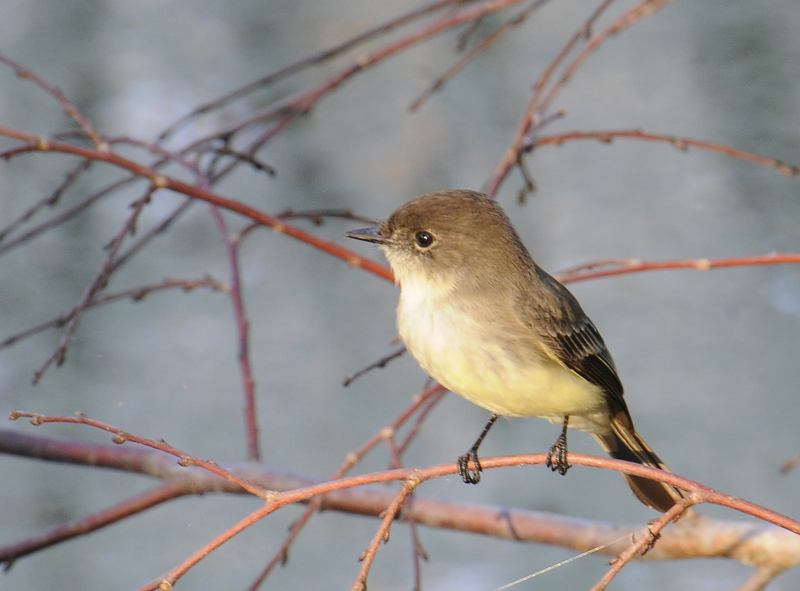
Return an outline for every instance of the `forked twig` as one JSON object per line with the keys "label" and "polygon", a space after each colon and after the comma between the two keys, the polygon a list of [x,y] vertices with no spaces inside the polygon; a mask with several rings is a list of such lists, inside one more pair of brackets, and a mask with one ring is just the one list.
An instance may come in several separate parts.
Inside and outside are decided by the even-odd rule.
{"label": "forked twig", "polygon": [[700,497],[688,496],[674,505],[665,513],[651,522],[648,526],[645,534],[641,536],[616,558],[608,572],[592,587],[591,591],[604,591],[610,582],[622,568],[636,556],[645,553],[651,549],[661,534],[661,530],[670,523],[676,520],[690,507],[700,502]]}
{"label": "forked twig", "polygon": [[411,477],[404,481],[393,502],[385,511],[381,524],[367,550],[363,553],[359,559],[362,563],[361,569],[357,578],[352,588],[352,591],[366,591],[367,587],[366,582],[368,574],[373,562],[378,549],[381,543],[388,543],[391,524],[398,515],[406,499],[420,483],[418,479]]}

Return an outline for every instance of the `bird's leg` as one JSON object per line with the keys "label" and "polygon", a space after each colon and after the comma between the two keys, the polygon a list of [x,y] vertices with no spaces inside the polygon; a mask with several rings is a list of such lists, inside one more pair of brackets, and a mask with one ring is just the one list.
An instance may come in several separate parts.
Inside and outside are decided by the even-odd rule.
{"label": "bird's leg", "polygon": [[565,475],[570,466],[567,461],[567,432],[569,416],[565,416],[562,432],[554,445],[550,448],[548,456],[545,463],[553,472],[558,471],[561,475]]}
{"label": "bird's leg", "polygon": [[[499,414],[493,414],[476,441],[469,451],[458,458],[458,472],[461,476],[464,483],[469,484],[477,484],[480,480],[480,473],[482,469],[477,453],[480,445],[492,426],[498,418]],[[474,463],[474,470],[470,470],[468,465],[470,460]]]}

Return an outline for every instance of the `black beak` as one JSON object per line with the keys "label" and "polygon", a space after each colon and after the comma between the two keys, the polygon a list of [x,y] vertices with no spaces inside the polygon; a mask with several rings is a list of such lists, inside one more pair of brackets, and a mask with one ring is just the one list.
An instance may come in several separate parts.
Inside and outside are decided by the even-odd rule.
{"label": "black beak", "polygon": [[376,244],[386,244],[390,241],[387,238],[380,234],[380,226],[375,226],[351,231],[346,233],[344,236]]}

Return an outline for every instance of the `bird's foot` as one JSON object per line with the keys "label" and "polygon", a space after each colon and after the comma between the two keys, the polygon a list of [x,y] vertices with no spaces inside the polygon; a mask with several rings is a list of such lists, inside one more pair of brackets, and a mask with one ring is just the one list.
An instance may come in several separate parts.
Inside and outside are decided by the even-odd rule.
{"label": "bird's foot", "polygon": [[[472,449],[458,458],[458,472],[461,476],[464,483],[467,484],[477,484],[480,480],[480,473],[482,469],[477,453],[476,449]],[[474,469],[470,469],[469,465],[470,459],[474,465]]]}
{"label": "bird's foot", "polygon": [[557,441],[550,449],[545,464],[554,472],[558,471],[561,475],[565,475],[570,467],[567,460],[567,442],[566,433],[562,432]]}

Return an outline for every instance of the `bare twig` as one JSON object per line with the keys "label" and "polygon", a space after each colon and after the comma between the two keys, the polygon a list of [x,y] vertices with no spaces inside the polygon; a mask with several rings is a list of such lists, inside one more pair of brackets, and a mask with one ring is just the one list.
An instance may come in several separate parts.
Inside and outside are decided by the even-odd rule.
{"label": "bare twig", "polygon": [[[126,185],[138,180],[137,177],[128,177],[128,178],[117,181],[98,191],[86,197],[81,201],[55,215],[51,218],[30,229],[16,237],[0,245],[0,254],[2,254],[71,219],[89,208],[102,199],[112,196]],[[91,161],[93,159],[89,158],[81,162]]]}
{"label": "bare twig", "polygon": [[38,370],[34,372],[33,384],[37,383],[48,367],[54,362],[59,366],[64,363],[68,346],[76,331],[84,311],[97,292],[101,290],[106,286],[114,259],[126,235],[134,233],[138,218],[143,208],[149,201],[151,194],[157,189],[154,185],[144,197],[137,200],[133,206],[134,210],[122,228],[109,244],[107,257],[103,265],[78,302],[74,307],[69,321],[65,329],[57,348]]}
{"label": "bare twig", "polygon": [[216,154],[222,156],[228,156],[230,157],[248,164],[254,169],[265,172],[270,176],[276,176],[277,172],[275,168],[259,161],[254,157],[250,155],[241,153],[227,147],[223,147],[219,148],[209,148]]}
{"label": "bare twig", "polygon": [[[439,399],[446,392],[440,385],[436,385],[415,396],[410,406],[406,409],[391,423],[379,431],[359,448],[346,454],[345,459],[331,476],[330,480],[334,480],[342,477],[359,462],[370,451],[382,441],[390,442],[396,431],[424,404],[430,405],[430,401]],[[287,559],[289,547],[313,514],[322,506],[322,499],[318,497],[311,501],[301,516],[295,520],[286,539],[280,548],[249,588],[249,591],[255,591],[267,577],[277,564],[281,564]]]}
{"label": "bare twig", "polygon": [[91,140],[97,150],[102,151],[108,150],[108,146],[99,135],[91,124],[63,94],[60,90],[48,84],[28,70],[15,62],[4,56],[0,55],[0,62],[14,69],[16,74],[21,78],[30,80],[61,104],[66,115],[74,120]]}
{"label": "bare twig", "polygon": [[374,369],[382,369],[391,361],[407,352],[405,347],[401,347],[395,351],[383,357],[377,361],[362,369],[353,374],[349,375],[344,379],[343,384],[344,387],[349,386],[352,382]]}
{"label": "bare twig", "polygon": [[287,208],[274,216],[280,219],[308,219],[313,225],[322,225],[324,218],[329,217],[356,221],[367,224],[377,225],[378,221],[367,217],[357,215],[348,210],[340,209],[317,209],[296,211],[290,208]]}
{"label": "bare twig", "polygon": [[534,88],[534,93],[516,130],[514,140],[498,164],[485,186],[485,192],[493,197],[510,171],[520,160],[520,154],[526,138],[536,120],[544,117],[544,109],[540,107],[540,96],[554,71],[566,57],[577,42],[591,31],[594,24],[614,0],[604,0],[579,30],[577,31],[537,82]]}
{"label": "bare twig", "polygon": [[[767,255],[725,259],[704,259],[651,262],[645,262],[636,260],[622,261],[618,260],[589,263],[572,270],[557,275],[557,279],[564,283],[647,271],[677,269],[692,269],[706,271],[711,269],[744,266],[754,266],[784,264],[800,264],[800,254],[786,253],[771,253]],[[583,269],[592,269],[598,266],[611,267],[603,269],[583,271]]]}
{"label": "bare twig", "polygon": [[173,179],[112,152],[101,152],[72,144],[40,138],[27,133],[0,126],[0,134],[28,141],[38,141],[41,150],[67,153],[109,163],[152,181],[154,187],[169,189],[243,215],[263,225],[271,227],[274,231],[291,236],[331,255],[344,260],[351,266],[360,268],[393,282],[393,276],[388,269],[335,244],[312,235],[235,200],[225,198],[195,186]]}
{"label": "bare twig", "polygon": [[210,211],[221,235],[228,255],[228,262],[230,270],[230,296],[239,340],[237,350],[237,356],[243,383],[245,403],[244,414],[247,438],[248,457],[256,461],[260,459],[257,418],[255,403],[255,383],[250,362],[249,349],[249,324],[246,317],[243,295],[242,296],[237,242],[230,234],[222,214],[217,206],[210,204]]}
{"label": "bare twig", "polygon": [[[535,107],[541,114],[545,112],[558,94],[590,55],[595,52],[602,43],[612,36],[650,16],[674,0],[642,0],[622,15],[613,23],[589,39],[586,45],[578,54],[567,67],[561,77],[554,85],[546,97]],[[590,32],[592,23],[597,19],[592,19],[585,30]],[[602,10],[606,6],[601,6]]]}
{"label": "bare twig", "polygon": [[[536,0],[514,17],[499,27],[472,49],[432,83],[420,96],[413,101],[409,108],[412,112],[418,110],[427,99],[442,88],[451,79],[478,55],[490,47],[505,34],[515,27],[521,25],[533,11],[544,5],[549,0]],[[476,27],[478,21],[474,21]]]}
{"label": "bare twig", "polygon": [[0,549],[0,563],[5,571],[9,570],[16,560],[66,540],[90,533],[178,497],[194,493],[190,479],[169,481],[127,500],[106,509],[98,511],[87,517],[79,518],[53,528],[34,537]]}
{"label": "bare twig", "polygon": [[[151,293],[177,289],[181,289],[187,292],[197,288],[204,287],[217,291],[227,291],[227,286],[209,277],[198,280],[166,280],[158,284],[147,285],[97,297],[88,302],[85,308],[90,309],[124,299],[130,299],[138,302]],[[10,336],[0,342],[0,349],[7,347],[17,342],[50,328],[59,328],[64,326],[72,317],[75,312],[74,309],[69,312],[47,320],[25,330]]]}
{"label": "bare twig", "polygon": [[74,182],[77,178],[91,166],[91,160],[83,160],[68,173],[60,185],[51,193],[27,209],[23,214],[13,221],[0,231],[0,243],[10,234],[23,224],[31,220],[38,211],[45,207],[54,207],[58,202],[63,194]]}
{"label": "bare twig", "polygon": [[743,585],[739,587],[736,591],[761,591],[766,588],[769,583],[779,574],[785,569],[780,568],[760,567],[756,571]]}
{"label": "bare twig", "polygon": [[620,570],[637,555],[643,555],[650,550],[661,535],[661,530],[668,524],[678,519],[691,506],[701,500],[690,496],[673,505],[667,512],[649,524],[646,529],[646,533],[642,535],[615,559],[609,571],[592,587],[591,591],[603,591]]}
{"label": "bare twig", "polygon": [[387,33],[401,26],[427,15],[453,5],[465,4],[473,0],[440,0],[368,30],[340,44],[291,64],[249,84],[233,91],[208,103],[196,107],[192,112],[179,119],[159,135],[158,139],[159,143],[163,142],[192,120],[201,115],[220,108],[259,89],[263,88],[312,66],[327,62],[331,59],[370,40]]}
{"label": "bare twig", "polygon": [[411,477],[403,482],[403,485],[396,495],[394,500],[384,513],[381,525],[378,529],[370,545],[360,558],[362,566],[358,576],[352,588],[352,591],[366,591],[367,587],[366,582],[368,574],[380,544],[388,542],[391,524],[398,515],[406,499],[421,482],[415,478]]}
{"label": "bare twig", "polygon": [[642,140],[669,143],[677,149],[684,151],[690,147],[694,147],[773,168],[786,177],[796,176],[800,174],[800,167],[788,164],[778,160],[720,144],[693,139],[643,132],[639,130],[614,130],[610,131],[586,132],[571,132],[550,136],[543,136],[535,138],[529,145],[523,146],[525,150],[540,146],[549,145],[559,146],[565,142],[575,140],[595,139],[606,144],[617,138]]}
{"label": "bare twig", "polygon": [[273,493],[257,486],[221,468],[214,462],[201,460],[171,446],[163,441],[155,441],[125,432],[117,428],[89,418],[79,414],[73,417],[54,417],[19,411],[13,411],[9,417],[11,421],[26,417],[31,419],[31,424],[37,426],[47,423],[68,423],[88,425],[114,434],[113,443],[121,444],[129,441],[164,452],[179,458],[179,465],[184,467],[197,466],[209,471],[239,486],[248,492],[265,500],[269,500]]}

